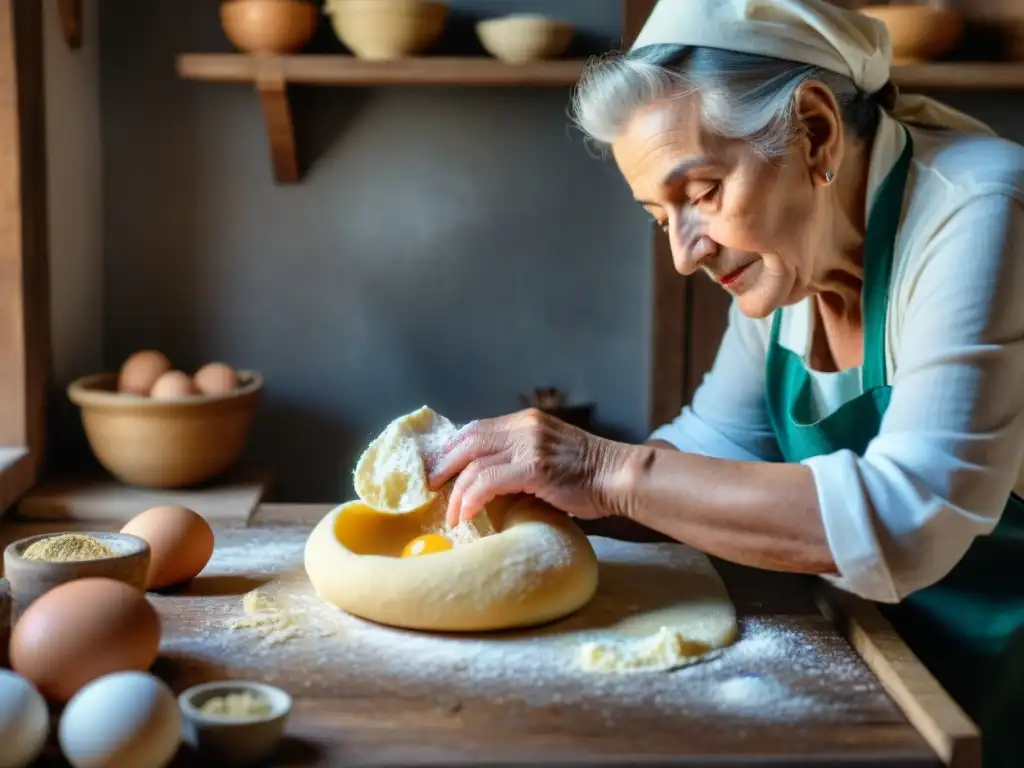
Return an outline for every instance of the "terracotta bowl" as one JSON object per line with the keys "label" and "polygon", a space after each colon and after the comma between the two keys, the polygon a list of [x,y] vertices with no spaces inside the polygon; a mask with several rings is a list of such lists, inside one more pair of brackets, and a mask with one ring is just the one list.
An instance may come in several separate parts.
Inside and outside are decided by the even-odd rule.
{"label": "terracotta bowl", "polygon": [[573,27],[568,23],[541,16],[529,14],[514,14],[508,16],[482,21],[476,25],[477,35],[483,47],[493,56],[508,63],[522,63],[556,57],[564,52],[573,38]]}
{"label": "terracotta bowl", "polygon": [[894,64],[911,64],[938,59],[950,52],[961,40],[964,30],[964,19],[961,13],[953,9],[930,5],[906,5],[866,6],[859,9],[861,13],[881,21],[886,25],[892,42]]}
{"label": "terracotta bowl", "polygon": [[308,0],[223,0],[220,7],[220,15],[222,27],[227,37],[239,50],[250,53],[285,54],[298,51],[309,42],[315,31],[319,17],[319,6]]}
{"label": "terracotta bowl", "polygon": [[324,10],[328,14],[339,40],[358,57],[367,60],[396,60],[422,53],[440,38],[448,19],[450,10],[446,4],[429,0],[328,0]]}
{"label": "terracotta bowl", "polygon": [[79,407],[86,437],[97,460],[120,481],[132,485],[161,488],[176,488],[192,486],[218,477],[236,464],[246,444],[263,386],[262,375],[253,371],[238,371],[240,387],[227,395],[193,395],[174,400],[157,400],[115,392],[117,374],[107,373],[87,376],[70,383],[67,396]]}

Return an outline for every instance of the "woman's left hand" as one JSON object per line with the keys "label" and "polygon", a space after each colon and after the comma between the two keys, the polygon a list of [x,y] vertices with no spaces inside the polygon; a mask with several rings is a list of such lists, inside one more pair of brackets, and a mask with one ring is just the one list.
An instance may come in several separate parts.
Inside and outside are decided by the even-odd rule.
{"label": "woman's left hand", "polygon": [[497,496],[521,493],[531,494],[575,518],[594,519],[616,514],[613,490],[617,474],[622,469],[629,446],[594,436],[539,410],[531,408],[511,415],[471,422],[457,434],[428,468],[431,488],[439,488],[457,475],[450,497],[447,515],[450,526],[471,519]]}

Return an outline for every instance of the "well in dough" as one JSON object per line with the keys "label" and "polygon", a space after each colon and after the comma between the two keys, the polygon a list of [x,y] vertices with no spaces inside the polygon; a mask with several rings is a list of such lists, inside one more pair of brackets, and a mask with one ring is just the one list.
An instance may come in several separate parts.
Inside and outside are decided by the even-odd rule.
{"label": "well in dough", "polygon": [[382,433],[371,442],[358,461],[354,473],[354,487],[359,498],[370,507],[381,512],[404,513],[413,511],[435,500],[439,495],[428,487],[425,458],[440,451],[448,440],[458,433],[452,421],[424,406],[390,422]]}
{"label": "well in dough", "polygon": [[420,630],[460,632],[489,631],[536,625],[562,618],[584,606],[593,597],[598,581],[597,559],[588,539],[570,518],[529,496],[501,498],[487,509],[497,532],[436,554],[407,558],[399,557],[406,542],[436,528],[445,511],[441,499],[416,512],[401,515],[383,514],[358,501],[346,503],[329,512],[312,531],[305,548],[305,571],[321,599],[353,615],[387,625]]}

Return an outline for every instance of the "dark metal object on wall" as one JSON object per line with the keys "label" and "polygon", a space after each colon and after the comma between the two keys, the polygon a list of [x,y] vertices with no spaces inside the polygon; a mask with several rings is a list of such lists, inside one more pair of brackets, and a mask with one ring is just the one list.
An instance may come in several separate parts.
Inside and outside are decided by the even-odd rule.
{"label": "dark metal object on wall", "polygon": [[533,407],[550,414],[569,424],[588,431],[592,431],[594,405],[590,403],[571,405],[567,405],[565,395],[561,390],[553,387],[537,387],[531,394],[520,396],[524,407]]}

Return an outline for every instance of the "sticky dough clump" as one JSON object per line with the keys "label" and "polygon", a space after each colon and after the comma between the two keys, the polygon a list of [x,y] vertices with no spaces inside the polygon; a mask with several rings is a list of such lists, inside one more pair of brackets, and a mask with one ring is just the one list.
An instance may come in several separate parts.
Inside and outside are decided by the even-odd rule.
{"label": "sticky dough clump", "polygon": [[361,501],[377,511],[401,514],[419,509],[439,498],[437,493],[428,487],[426,458],[441,451],[446,442],[458,432],[453,422],[424,405],[415,411],[394,419],[368,447],[358,461],[354,475],[354,488]]}

